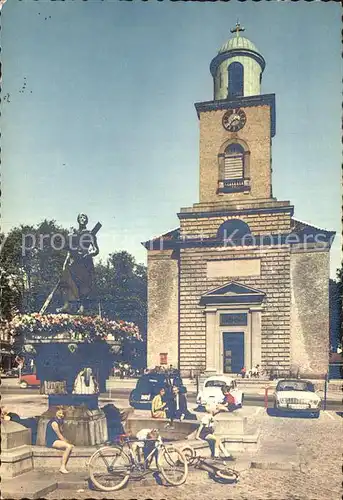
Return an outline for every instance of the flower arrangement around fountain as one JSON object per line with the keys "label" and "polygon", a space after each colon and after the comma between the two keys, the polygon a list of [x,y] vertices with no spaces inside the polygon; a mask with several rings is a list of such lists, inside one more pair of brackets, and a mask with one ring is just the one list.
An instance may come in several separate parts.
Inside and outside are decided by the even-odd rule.
{"label": "flower arrangement around fountain", "polygon": [[21,334],[27,340],[40,340],[55,341],[72,340],[81,341],[89,343],[99,340],[107,341],[142,340],[138,327],[133,323],[121,320],[117,321],[104,318],[66,314],[52,314],[42,315],[38,313],[30,314],[17,314],[11,321],[7,321],[0,324],[0,331],[5,334],[14,337]]}

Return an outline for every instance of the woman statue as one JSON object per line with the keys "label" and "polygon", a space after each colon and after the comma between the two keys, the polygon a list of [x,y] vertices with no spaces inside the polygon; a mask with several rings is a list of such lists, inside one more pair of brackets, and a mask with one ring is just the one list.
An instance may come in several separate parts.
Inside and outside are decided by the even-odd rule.
{"label": "woman statue", "polygon": [[67,256],[63,266],[62,276],[59,283],[59,287],[64,297],[64,306],[56,310],[59,312],[70,312],[71,303],[77,303],[79,307],[77,312],[83,315],[85,307],[85,302],[90,294],[93,287],[94,271],[93,257],[99,254],[99,250],[94,230],[90,232],[87,228],[88,218],[86,214],[82,213],[78,215],[77,220],[79,227],[69,238],[69,248]]}

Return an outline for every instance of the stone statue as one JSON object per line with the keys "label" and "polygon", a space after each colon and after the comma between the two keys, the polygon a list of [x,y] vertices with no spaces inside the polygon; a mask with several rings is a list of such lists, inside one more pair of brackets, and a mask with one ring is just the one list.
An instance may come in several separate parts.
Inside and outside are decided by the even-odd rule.
{"label": "stone statue", "polygon": [[70,312],[71,304],[73,303],[78,305],[78,313],[83,315],[85,308],[85,303],[92,291],[94,278],[94,270],[93,257],[99,254],[99,250],[96,237],[97,230],[102,226],[98,223],[92,231],[87,230],[88,216],[82,213],[78,215],[77,220],[79,227],[74,233],[70,235],[68,253],[64,263],[61,277],[58,285],[61,290],[64,297],[64,306],[60,308],[55,312]]}
{"label": "stone statue", "polygon": [[74,382],[73,394],[97,394],[99,391],[99,386],[91,368],[88,367],[81,370],[78,374]]}

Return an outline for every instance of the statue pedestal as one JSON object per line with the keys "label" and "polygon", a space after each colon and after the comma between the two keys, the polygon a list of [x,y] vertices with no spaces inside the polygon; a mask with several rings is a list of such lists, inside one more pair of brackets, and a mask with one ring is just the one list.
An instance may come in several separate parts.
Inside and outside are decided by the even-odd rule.
{"label": "statue pedestal", "polygon": [[23,426],[13,421],[1,421],[1,479],[12,478],[29,471],[33,470],[33,463],[31,446],[31,431]]}
{"label": "statue pedestal", "polygon": [[89,410],[94,410],[98,409],[98,394],[87,395],[81,394],[50,394],[48,397],[48,401],[49,407],[63,406],[67,406],[78,407],[83,405]]}
{"label": "statue pedestal", "polygon": [[[102,444],[108,440],[108,435],[106,418],[104,412],[97,407],[97,398],[96,394],[96,406],[91,409],[84,404],[77,406],[67,406],[65,410],[65,416],[64,425],[62,431],[67,440],[76,446],[92,446]],[[55,416],[58,407],[49,405],[49,409],[39,417],[37,437],[37,446],[44,446],[45,442],[46,428],[49,420]],[[64,395],[74,399],[76,395]],[[64,402],[59,403],[65,405]],[[57,398],[58,395],[53,395]],[[83,396],[88,398],[90,396]]]}

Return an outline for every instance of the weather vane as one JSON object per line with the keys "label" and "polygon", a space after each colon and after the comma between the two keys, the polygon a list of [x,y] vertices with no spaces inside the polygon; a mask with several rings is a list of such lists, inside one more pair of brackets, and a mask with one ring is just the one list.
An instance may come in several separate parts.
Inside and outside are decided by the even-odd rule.
{"label": "weather vane", "polygon": [[239,37],[239,32],[244,31],[245,31],[245,29],[243,26],[242,28],[239,21],[237,18],[236,26],[230,30],[231,33],[235,33],[236,31],[236,36]]}

